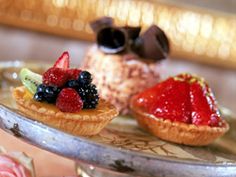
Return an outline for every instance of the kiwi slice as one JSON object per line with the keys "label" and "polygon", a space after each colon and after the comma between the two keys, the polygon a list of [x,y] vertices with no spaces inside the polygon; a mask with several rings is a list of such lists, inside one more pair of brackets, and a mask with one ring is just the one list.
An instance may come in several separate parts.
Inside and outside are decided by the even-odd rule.
{"label": "kiwi slice", "polygon": [[42,83],[42,75],[35,73],[30,70],[26,68],[22,68],[20,72],[20,77],[21,81],[26,88],[33,94],[35,94],[38,86],[39,85]]}

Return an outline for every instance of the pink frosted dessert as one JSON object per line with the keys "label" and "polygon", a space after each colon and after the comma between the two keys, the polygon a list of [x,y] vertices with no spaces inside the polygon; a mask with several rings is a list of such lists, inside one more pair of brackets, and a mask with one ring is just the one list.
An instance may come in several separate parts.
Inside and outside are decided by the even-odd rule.
{"label": "pink frosted dessert", "polygon": [[82,64],[82,68],[87,70],[92,73],[94,73],[94,82],[100,92],[101,97],[105,99],[110,101],[114,105],[115,105],[121,114],[127,114],[129,111],[129,99],[135,94],[159,82],[162,63],[158,63],[146,62],[140,60],[138,56],[134,54],[111,54],[113,55],[106,54],[99,50],[97,46],[92,46],[88,52]]}
{"label": "pink frosted dessert", "polygon": [[160,81],[161,74],[163,67],[163,60],[166,56],[169,50],[168,41],[163,31],[155,25],[151,26],[146,32],[139,36],[140,27],[115,27],[111,18],[107,17],[93,22],[92,21],[91,26],[97,36],[97,44],[92,46],[88,51],[82,63],[82,68],[92,73],[93,73],[94,81],[100,91],[100,96],[105,99],[110,101],[114,105],[115,105],[121,114],[129,114],[129,101],[132,96],[153,85],[154,85]]}
{"label": "pink frosted dessert", "polygon": [[3,177],[34,177],[34,169],[32,159],[25,155],[24,153],[20,152],[13,152],[9,153],[3,152],[6,150],[3,150],[0,146],[0,176]]}

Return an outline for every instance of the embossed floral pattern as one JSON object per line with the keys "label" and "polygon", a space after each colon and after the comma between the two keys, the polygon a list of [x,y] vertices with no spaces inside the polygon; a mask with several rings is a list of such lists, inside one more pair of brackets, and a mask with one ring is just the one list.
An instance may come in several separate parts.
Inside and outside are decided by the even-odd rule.
{"label": "embossed floral pattern", "polygon": [[180,160],[201,161],[217,163],[236,163],[236,156],[232,156],[230,152],[229,152],[222,146],[218,144],[217,145],[218,141],[210,146],[204,147],[194,147],[179,145],[161,140],[139,129],[137,124],[135,120],[127,118],[121,117],[117,118],[102,131],[99,135],[91,137],[89,138],[97,142],[109,145],[114,147],[131,150],[132,151],[140,152],[152,155],[168,157]]}

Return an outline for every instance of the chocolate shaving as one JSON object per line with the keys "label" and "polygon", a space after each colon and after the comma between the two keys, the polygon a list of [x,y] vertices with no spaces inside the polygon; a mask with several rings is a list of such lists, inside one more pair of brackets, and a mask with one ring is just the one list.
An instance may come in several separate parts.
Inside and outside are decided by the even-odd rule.
{"label": "chocolate shaving", "polygon": [[127,32],[121,28],[109,27],[108,27],[101,29],[97,34],[97,43],[99,47],[103,52],[108,53],[112,53],[112,54],[121,52],[122,51],[126,48],[128,44],[127,41],[128,35],[127,37]]}
{"label": "chocolate shaving", "polygon": [[169,41],[166,35],[162,29],[157,26],[155,27],[159,28],[157,30],[156,37],[163,50],[165,53],[166,56],[170,51],[169,45]]}
{"label": "chocolate shaving", "polygon": [[[169,42],[165,34],[160,28],[155,25],[153,25],[146,30],[140,37],[140,39],[135,39],[139,42],[135,41],[135,45],[134,50],[142,57],[151,59],[160,60],[166,58],[166,57],[169,52]],[[137,45],[138,42],[138,47]]]}
{"label": "chocolate shaving", "polygon": [[122,28],[126,31],[129,38],[129,39],[134,40],[139,37],[140,31],[141,31],[141,27],[140,26],[138,27],[134,27],[127,26],[123,27],[120,28]]}
{"label": "chocolate shaving", "polygon": [[97,33],[99,30],[103,28],[112,26],[114,22],[113,19],[114,18],[108,17],[103,17],[99,19],[94,21],[90,22],[90,26],[95,33]]}
{"label": "chocolate shaving", "polygon": [[130,49],[141,57],[149,59],[160,60],[166,58],[169,51],[169,42],[167,37],[163,31],[157,26],[153,25],[150,27],[140,36],[141,27],[129,27],[131,26],[118,27],[114,26],[112,17],[104,17],[90,23],[90,25],[93,30],[97,35],[97,42],[98,46],[103,52],[113,54],[121,52]]}
{"label": "chocolate shaving", "polygon": [[136,54],[141,55],[141,50],[143,50],[143,42],[144,42],[142,38],[139,37],[135,39],[131,45],[131,50],[135,52]]}

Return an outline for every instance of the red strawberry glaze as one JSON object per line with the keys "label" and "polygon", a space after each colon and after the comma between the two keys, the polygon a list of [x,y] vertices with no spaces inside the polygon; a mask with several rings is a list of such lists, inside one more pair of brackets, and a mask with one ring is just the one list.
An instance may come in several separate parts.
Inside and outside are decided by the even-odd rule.
{"label": "red strawberry glaze", "polygon": [[211,90],[208,86],[204,79],[190,74],[181,74],[174,77],[172,77],[142,92],[136,96],[136,100],[135,105],[140,109],[159,118],[168,119],[172,121],[175,121],[198,125],[206,125],[216,127],[221,125],[221,120],[218,108],[216,102],[215,98]]}
{"label": "red strawberry glaze", "polygon": [[162,86],[161,84],[157,84],[157,85],[151,88],[147,89],[144,91],[138,94],[137,100],[136,101],[136,105],[140,107],[140,108],[144,108],[146,111],[150,105],[154,102],[159,93],[158,91]]}
{"label": "red strawberry glaze", "polygon": [[216,107],[215,101],[213,101],[213,99],[210,95],[206,86],[207,85],[202,85],[202,86],[197,82],[195,82],[190,84],[190,96],[191,100],[192,118],[192,123],[196,125],[204,125],[215,126],[219,126],[220,122],[220,116],[218,110]]}
{"label": "red strawberry glaze", "polygon": [[168,80],[167,80],[164,88],[161,92],[161,95],[156,97],[156,99],[152,106],[150,107],[149,112],[153,113],[156,117],[164,117],[172,121],[176,121],[188,123],[191,123],[191,108],[189,96],[189,87],[187,83],[182,81],[176,81],[172,78]]}

